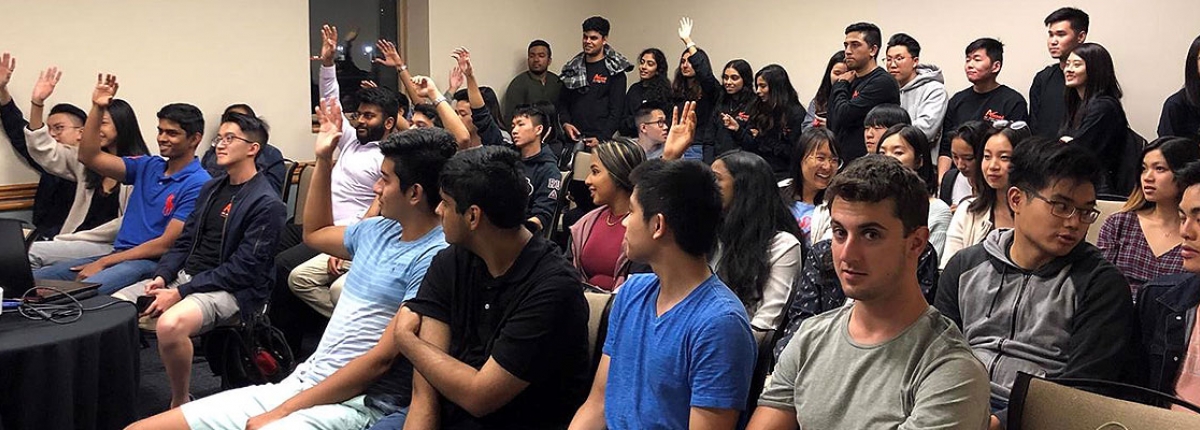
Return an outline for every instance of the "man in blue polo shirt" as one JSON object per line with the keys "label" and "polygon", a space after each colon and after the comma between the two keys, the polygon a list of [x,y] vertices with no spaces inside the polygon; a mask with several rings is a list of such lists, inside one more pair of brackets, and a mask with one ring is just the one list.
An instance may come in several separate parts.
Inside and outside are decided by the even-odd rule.
{"label": "man in blue polo shirt", "polygon": [[202,138],[204,123],[201,111],[191,104],[168,104],[159,111],[157,140],[160,156],[120,157],[102,152],[100,145],[101,122],[108,105],[117,92],[116,76],[106,75],[100,77],[93,95],[92,117],[85,125],[79,149],[79,158],[89,169],[133,187],[121,227],[116,236],[113,253],[66,261],[39,269],[33,275],[38,279],[80,280],[101,284],[101,294],[111,294],[153,274],[159,257],[168,251],[183,229],[184,223],[194,206],[202,185],[211,178],[195,156],[195,151]]}

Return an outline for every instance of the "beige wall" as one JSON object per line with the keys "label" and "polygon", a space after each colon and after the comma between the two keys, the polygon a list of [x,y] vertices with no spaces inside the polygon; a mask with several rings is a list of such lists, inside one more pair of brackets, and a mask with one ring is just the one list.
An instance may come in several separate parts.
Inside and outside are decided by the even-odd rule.
{"label": "beige wall", "polygon": [[[54,65],[64,70],[62,80],[49,103],[71,102],[87,110],[96,72],[117,73],[121,87],[118,96],[134,106],[144,135],[153,153],[157,110],[169,102],[187,102],[197,105],[205,114],[208,131],[214,131],[222,109],[230,103],[247,102],[272,125],[271,143],[279,147],[288,158],[311,159],[311,148],[308,64],[308,2],[304,0],[277,0],[249,1],[219,0],[197,1],[109,0],[94,2],[59,0],[19,1],[6,0],[0,14],[0,51],[8,51],[20,59],[10,89],[21,108],[27,112],[30,91],[40,69]],[[36,182],[36,175],[20,163],[8,147],[7,139],[0,136],[0,184]],[[207,139],[199,151],[207,149]]]}
{"label": "beige wall", "polygon": [[[920,0],[907,2],[860,0],[850,3],[773,0],[742,2],[702,0],[624,1],[613,12],[605,11],[613,23],[612,38],[621,40],[617,45],[626,55],[635,56],[643,47],[662,47],[670,59],[683,49],[676,33],[678,17],[685,14],[696,20],[693,39],[708,51],[717,69],[732,58],[746,58],[756,70],[772,62],[785,66],[805,103],[813,96],[830,55],[841,47],[845,26],[856,21],[873,21],[882,28],[885,42],[892,33],[907,32],[922,43],[922,62],[938,64],[947,76],[947,87],[952,93],[969,86],[962,71],[964,47],[977,37],[993,36],[1006,44],[1005,64],[999,80],[1026,95],[1034,73],[1053,61],[1046,52],[1044,17],[1054,10],[1071,2],[1043,0],[1016,0],[994,3],[986,3],[951,0]],[[1200,0],[1162,0],[1140,1],[1106,0],[1075,3],[1091,15],[1089,41],[1102,44],[1113,54],[1118,76],[1125,92],[1124,105],[1133,127],[1149,139],[1155,137],[1158,118],[1164,99],[1182,86],[1184,58],[1191,41],[1200,32],[1196,19],[1200,14]]]}

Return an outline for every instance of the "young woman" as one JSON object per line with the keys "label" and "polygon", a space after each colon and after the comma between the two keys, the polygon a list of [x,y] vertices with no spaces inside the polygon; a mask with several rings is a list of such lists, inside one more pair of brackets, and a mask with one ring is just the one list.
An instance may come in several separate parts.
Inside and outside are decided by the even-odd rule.
{"label": "young woman", "polygon": [[751,105],[749,112],[749,121],[744,125],[728,115],[722,117],[725,128],[735,133],[734,139],[742,149],[758,154],[769,164],[776,180],[781,180],[787,177],[795,140],[799,136],[805,115],[805,110],[801,105],[785,69],[779,65],[773,64],[765,67],[755,75],[755,91],[757,98]]}
{"label": "young woman", "polygon": [[742,301],[750,318],[756,340],[761,342],[768,331],[778,328],[785,315],[784,308],[801,265],[801,253],[797,225],[780,197],[766,161],[755,154],[740,151],[727,154],[714,161],[712,168],[721,192],[723,205],[723,227],[719,233],[717,249],[712,258],[716,273]]}
{"label": "young woman", "polygon": [[838,51],[832,56],[827,64],[823,78],[815,96],[809,103],[803,128],[806,130],[813,127],[825,127],[826,119],[827,106],[832,86],[832,83],[835,78],[848,71],[848,68],[845,63],[845,55],[844,51]]}
{"label": "young woman", "polygon": [[[30,123],[26,134],[30,156],[49,173],[76,182],[74,202],[59,234],[50,241],[35,242],[29,249],[30,266],[35,269],[68,260],[110,253],[132,188],[87,169],[78,159],[76,146],[61,144],[51,138],[42,118],[42,108],[34,104],[30,114]],[[136,156],[149,154],[133,110],[124,100],[114,99],[104,111],[100,123],[101,147],[103,151],[120,156]],[[46,97],[36,96],[45,99],[53,90],[53,84],[41,79],[35,86],[35,93],[42,90]]]}
{"label": "young woman", "polygon": [[799,227],[802,240],[808,241],[812,223],[813,211],[823,202],[825,189],[841,167],[841,162],[836,149],[834,133],[825,128],[813,128],[801,133],[793,159],[790,182],[783,188],[784,202],[790,202],[790,210]]}
{"label": "young woman", "polygon": [[1148,281],[1164,275],[1183,272],[1181,248],[1179,205],[1183,191],[1177,185],[1174,173],[1189,163],[1200,160],[1200,146],[1190,139],[1175,137],[1162,137],[1144,147],[1141,164],[1141,185],[1133,191],[1122,209],[1108,218],[1101,228],[1097,245],[1105,259],[1117,267],[1128,281],[1135,301],[1141,286]]}
{"label": "young woman", "polygon": [[928,227],[930,231],[929,241],[940,256],[944,248],[946,237],[952,214],[948,205],[939,199],[935,197],[934,191],[936,187],[935,176],[935,167],[930,156],[929,142],[925,134],[918,129],[910,125],[897,125],[888,129],[881,138],[877,153],[889,156],[897,159],[906,167],[916,172],[925,183],[929,192]]}
{"label": "young woman", "polygon": [[669,104],[671,100],[671,84],[668,78],[668,67],[665,55],[662,51],[656,48],[646,48],[638,57],[638,69],[639,81],[631,85],[626,94],[624,110],[621,122],[620,135],[634,137],[638,135],[634,117],[638,109],[645,103]]}
{"label": "young woman", "polygon": [[1092,150],[1104,165],[1100,183],[1096,190],[1098,194],[1126,194],[1130,190],[1117,182],[1121,162],[1125,157],[1121,156],[1127,137],[1128,122],[1120,100],[1122,93],[1116,77],[1111,56],[1105,48],[1096,43],[1084,43],[1073,50],[1067,60],[1065,70],[1067,118],[1059,135],[1072,137],[1072,142],[1084,145]]}
{"label": "young woman", "polygon": [[940,267],[944,268],[952,256],[962,249],[982,242],[988,233],[997,228],[1013,228],[1013,219],[1011,209],[1007,206],[1008,176],[1011,157],[1016,147],[1022,145],[1032,137],[1031,129],[1023,122],[996,121],[987,131],[984,137],[975,149],[975,156],[980,165],[975,174],[975,197],[961,202],[954,212],[947,235],[946,245],[940,254]]}
{"label": "young woman", "polygon": [[710,61],[704,50],[698,48],[691,37],[692,20],[686,17],[681,19],[678,32],[681,40],[685,45],[685,49],[680,58],[680,64],[676,71],[672,88],[673,98],[677,106],[682,107],[683,103],[690,101],[696,102],[695,108],[697,123],[693,144],[689,146],[686,157],[689,158],[710,160],[716,131],[713,113],[716,107],[718,98],[722,92],[722,86],[713,73]]}
{"label": "young woman", "polygon": [[954,210],[960,202],[975,195],[975,173],[979,167],[979,160],[975,154],[975,149],[980,146],[987,130],[990,126],[982,121],[968,121],[949,134],[951,142],[951,158],[954,163],[952,167],[942,179],[937,195]]}
{"label": "young woman", "polygon": [[1175,136],[1195,138],[1200,137],[1200,36],[1192,41],[1184,62],[1184,87],[1169,97],[1164,103],[1158,126],[1158,136]]}
{"label": "young woman", "polygon": [[589,173],[585,181],[592,195],[592,201],[599,207],[591,211],[570,227],[570,249],[573,263],[588,284],[607,291],[613,291],[619,287],[628,273],[630,262],[626,257],[622,246],[625,230],[622,222],[628,214],[633,186],[629,176],[632,171],[645,160],[645,155],[639,146],[626,140],[604,142],[594,148]]}
{"label": "young woman", "polygon": [[[718,100],[712,120],[712,124],[723,124],[722,117],[728,116],[744,125],[749,120],[748,109],[755,97],[753,89],[753,71],[749,63],[741,58],[729,61],[724,67],[722,74],[723,92]],[[715,155],[720,155],[732,150],[739,149],[729,130],[717,125],[715,133]]]}

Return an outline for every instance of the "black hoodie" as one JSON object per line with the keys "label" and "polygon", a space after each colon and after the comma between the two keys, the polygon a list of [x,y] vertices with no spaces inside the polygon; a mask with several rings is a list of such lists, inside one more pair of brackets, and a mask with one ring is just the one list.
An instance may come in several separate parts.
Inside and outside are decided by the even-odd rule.
{"label": "black hoodie", "polygon": [[853,82],[839,81],[833,84],[828,105],[828,128],[835,133],[838,152],[841,158],[847,165],[852,161],[867,154],[864,136],[864,121],[868,112],[876,106],[883,104],[900,104],[899,86],[894,78],[882,67],[877,67],[873,71],[863,76],[855,78]]}
{"label": "black hoodie", "polygon": [[522,159],[522,164],[527,181],[530,196],[527,207],[527,218],[536,217],[539,221],[543,229],[549,227],[558,202],[558,197],[562,183],[562,177],[557,165],[557,158],[544,146],[541,151],[531,157]]}

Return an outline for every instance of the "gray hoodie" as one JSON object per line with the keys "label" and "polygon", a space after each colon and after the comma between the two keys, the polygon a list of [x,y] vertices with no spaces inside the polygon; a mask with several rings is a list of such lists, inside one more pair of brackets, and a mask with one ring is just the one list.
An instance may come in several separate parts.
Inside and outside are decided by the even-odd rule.
{"label": "gray hoodie", "polygon": [[[906,85],[900,88],[900,104],[909,114],[912,120],[912,125],[923,132],[933,142],[938,142],[938,136],[942,128],[942,122],[946,112],[949,99],[944,86],[944,79],[941,71],[936,65],[926,64],[917,64],[915,71],[916,76]],[[937,159],[937,145],[932,145],[933,159]]]}
{"label": "gray hoodie", "polygon": [[1011,259],[1008,251],[1013,242],[1014,230],[993,230],[983,242],[963,250],[950,259],[939,281],[935,307],[959,325],[977,357],[985,366],[992,380],[992,398],[1007,401],[1018,370],[1038,376],[1073,378],[1092,378],[1111,381],[1125,381],[1130,375],[1124,372],[1133,354],[1133,311],[1127,282],[1117,269],[1103,258],[1097,248],[1083,241],[1065,256],[1056,258],[1033,272],[1020,268]]}

